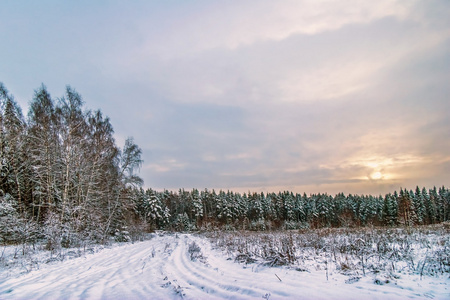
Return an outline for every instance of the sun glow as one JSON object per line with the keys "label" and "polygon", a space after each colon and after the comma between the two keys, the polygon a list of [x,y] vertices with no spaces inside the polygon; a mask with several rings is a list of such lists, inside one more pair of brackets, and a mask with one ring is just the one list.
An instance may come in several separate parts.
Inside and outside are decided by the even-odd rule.
{"label": "sun glow", "polygon": [[427,158],[410,154],[402,154],[404,155],[391,156],[393,157],[379,155],[365,156],[355,156],[349,163],[349,165],[359,169],[354,172],[359,174],[352,178],[355,178],[359,180],[370,181],[379,183],[383,182],[386,183],[395,181],[412,175],[410,174],[405,174],[406,169],[415,167],[423,163],[427,162]]}
{"label": "sun glow", "polygon": [[371,179],[375,180],[379,180],[383,178],[383,174],[381,172],[377,171],[375,172],[373,172],[370,176]]}

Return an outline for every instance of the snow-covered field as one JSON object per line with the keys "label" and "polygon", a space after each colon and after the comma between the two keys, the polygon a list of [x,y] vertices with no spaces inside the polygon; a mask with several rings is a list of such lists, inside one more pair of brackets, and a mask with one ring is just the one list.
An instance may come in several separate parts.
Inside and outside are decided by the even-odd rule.
{"label": "snow-covered field", "polygon": [[[369,273],[364,276],[352,277],[331,268],[326,268],[316,260],[303,260],[302,268],[284,266],[272,267],[257,261],[246,263],[234,261],[238,253],[225,248],[218,248],[205,237],[189,234],[158,234],[149,240],[105,249],[92,254],[84,254],[80,257],[46,264],[36,264],[35,269],[24,274],[18,274],[18,268],[0,270],[0,299],[219,299],[223,298],[232,299],[403,299],[408,298],[425,299],[450,299],[450,281],[448,273],[420,278],[418,274],[400,274],[387,280],[383,274]],[[6,260],[13,247],[7,247],[2,259]]]}

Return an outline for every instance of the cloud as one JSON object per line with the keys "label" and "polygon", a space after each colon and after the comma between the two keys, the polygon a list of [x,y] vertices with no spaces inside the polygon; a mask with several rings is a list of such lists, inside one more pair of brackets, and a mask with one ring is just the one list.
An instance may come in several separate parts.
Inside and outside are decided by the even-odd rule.
{"label": "cloud", "polygon": [[368,89],[379,83],[380,79],[395,65],[402,61],[411,62],[418,56],[436,47],[448,38],[448,34],[439,30],[435,32],[423,28],[421,24],[408,19],[403,21],[393,16],[375,19],[371,22],[347,23],[332,31],[321,31],[313,35],[299,32],[281,40],[262,40],[247,44],[235,49],[219,47],[196,51],[182,47],[175,48],[180,55],[186,51],[191,51],[189,55],[184,55],[164,60],[150,53],[140,56],[127,63],[126,77],[138,74],[138,80],[153,86],[162,94],[176,101],[186,103],[196,103],[201,102],[230,104],[238,106],[249,106],[271,102],[303,102],[343,98]]}
{"label": "cloud", "polygon": [[[151,19],[141,20],[139,27],[142,36],[147,36],[146,46],[143,50],[144,54],[157,55],[162,58],[169,59],[175,57],[184,56],[213,49],[222,48],[233,50],[260,42],[269,41],[279,41],[297,34],[313,35],[327,31],[334,31],[348,24],[367,23],[388,16],[403,18],[408,14],[410,2],[379,1],[375,2],[359,1],[347,1],[343,4],[332,1],[289,1],[254,1],[199,3],[184,7],[183,13],[162,22],[159,27],[161,34],[156,34],[154,28],[155,24]],[[177,51],[181,48],[185,51]]]}
{"label": "cloud", "polygon": [[385,193],[401,187],[448,183],[450,127],[447,114],[450,108],[448,79],[450,75],[450,26],[448,1],[355,1],[342,2],[330,1],[260,1],[214,2],[196,1],[187,3],[159,2],[78,4],[54,6],[7,6],[0,13],[0,38],[12,42],[0,49],[0,55],[9,59],[0,61],[0,77],[16,97],[26,102],[42,81],[55,97],[62,95],[65,84],[70,84],[81,93],[89,108],[101,108],[111,119],[119,142],[131,134],[143,149],[145,164],[141,174],[149,188],[228,188],[241,191],[256,190],[275,191],[288,189],[298,192],[320,192]]}

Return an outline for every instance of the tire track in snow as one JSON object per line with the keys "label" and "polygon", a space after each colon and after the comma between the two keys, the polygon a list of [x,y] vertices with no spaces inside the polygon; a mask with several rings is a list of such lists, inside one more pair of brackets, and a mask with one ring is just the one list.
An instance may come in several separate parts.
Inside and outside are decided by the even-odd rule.
{"label": "tire track in snow", "polygon": [[164,261],[164,257],[155,257],[154,261],[149,260],[153,247],[158,245],[154,240],[110,249],[105,249],[101,252],[49,266],[43,266],[41,270],[34,271],[18,278],[12,278],[0,283],[0,299],[146,299],[150,298],[159,299],[167,299],[166,292],[159,287],[159,280],[154,271],[161,268]]}
{"label": "tire track in snow", "polygon": [[[44,266],[42,270],[35,271],[16,279],[12,279],[4,283],[0,283],[0,299],[146,299],[186,298],[190,299],[233,298],[241,299],[260,298],[270,291],[271,294],[286,297],[285,293],[267,287],[278,281],[274,276],[269,284],[254,284],[262,281],[248,280],[252,277],[259,277],[259,274],[243,269],[237,264],[227,261],[217,253],[211,250],[209,243],[205,240],[188,234],[180,235],[167,235],[136,244],[130,244],[112,249],[106,249],[99,253],[67,261],[51,266]],[[204,254],[208,256],[206,264],[199,261],[191,261],[188,251],[188,245],[194,241],[201,247]]]}
{"label": "tire track in snow", "polygon": [[[254,286],[248,279],[252,274],[247,270],[241,269],[237,264],[233,264],[233,269],[237,269],[237,272],[230,272],[230,269],[222,270],[223,260],[217,263],[209,264],[210,258],[206,258],[207,264],[198,260],[192,261],[189,256],[188,249],[190,243],[195,242],[203,247],[204,250],[212,256],[211,250],[206,243],[202,243],[201,239],[188,235],[184,235],[179,240],[174,250],[166,267],[166,271],[175,279],[177,284],[181,287],[186,298],[212,298],[210,297],[249,299],[260,298],[269,292],[264,285]],[[270,291],[275,295],[283,297],[287,296],[283,291]]]}

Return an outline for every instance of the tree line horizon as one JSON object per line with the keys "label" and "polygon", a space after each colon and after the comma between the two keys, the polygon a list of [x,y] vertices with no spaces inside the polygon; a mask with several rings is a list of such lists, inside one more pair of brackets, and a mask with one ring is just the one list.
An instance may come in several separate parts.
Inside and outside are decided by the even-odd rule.
{"label": "tree line horizon", "polygon": [[86,110],[81,96],[68,85],[63,96],[54,100],[43,84],[36,90],[30,103],[27,119],[23,116],[21,108],[0,81],[0,243],[30,242],[39,239],[47,239],[50,248],[79,245],[88,241],[103,241],[111,237],[121,240],[129,240],[143,233],[158,229],[177,230],[221,229],[230,230],[246,229],[253,230],[294,229],[332,227],[420,225],[434,224],[450,220],[450,191],[444,187],[427,189],[418,187],[414,190],[400,189],[384,196],[358,195],[339,193],[334,196],[326,194],[300,194],[287,191],[275,193],[237,193],[230,191],[200,190],[157,191],[142,188],[143,181],[136,173],[142,164],[141,149],[129,137],[122,149],[115,144],[113,128],[108,117],[103,116],[101,110]]}

